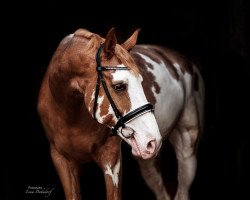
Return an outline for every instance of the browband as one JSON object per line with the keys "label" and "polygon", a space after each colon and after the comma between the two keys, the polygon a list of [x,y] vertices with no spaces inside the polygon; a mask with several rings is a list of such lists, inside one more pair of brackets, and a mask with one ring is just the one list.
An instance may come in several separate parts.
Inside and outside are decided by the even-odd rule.
{"label": "browband", "polygon": [[102,72],[102,71],[109,70],[129,70],[129,68],[125,67],[111,67],[105,66],[105,67],[101,65],[101,59],[100,55],[103,48],[103,44],[102,43],[98,49],[96,56],[96,61],[97,65],[96,70],[98,74],[96,85],[95,94],[95,98],[93,108],[93,118],[96,119],[97,102],[101,83],[103,87],[106,95],[109,101],[114,112],[116,117],[118,120],[114,127],[111,128],[112,132],[111,136],[112,135],[117,135],[118,129],[121,127],[125,128],[125,123],[134,119],[146,113],[146,112],[153,111],[153,107],[154,106],[149,103],[139,107],[123,116],[121,114],[111,96],[106,83],[103,77]]}

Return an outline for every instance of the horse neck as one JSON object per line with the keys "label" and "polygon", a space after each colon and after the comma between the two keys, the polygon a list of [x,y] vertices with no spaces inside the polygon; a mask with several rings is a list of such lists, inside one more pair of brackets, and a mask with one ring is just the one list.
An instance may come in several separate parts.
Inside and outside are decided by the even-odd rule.
{"label": "horse neck", "polygon": [[[87,129],[94,129],[88,131],[95,131],[102,126],[102,130],[104,126],[97,123],[91,116],[85,104],[84,98],[84,86],[81,88],[83,91],[79,92],[77,88],[72,85],[73,81],[72,80],[80,79],[82,82],[89,81],[89,77],[92,77],[93,72],[89,70],[95,70],[95,67],[84,68],[81,66],[89,66],[94,63],[89,63],[91,59],[80,59],[84,56],[79,57],[79,50],[83,56],[86,51],[86,48],[89,48],[87,44],[90,40],[82,38],[77,38],[77,40],[69,39],[66,38],[65,41],[60,44],[54,55],[52,59],[46,75],[49,88],[53,100],[57,105],[58,109],[65,120],[70,123],[79,124],[88,124]],[[81,39],[81,42],[77,41]]]}
{"label": "horse neck", "polygon": [[91,117],[86,108],[83,97],[78,91],[74,90],[75,89],[71,87],[71,81],[74,77],[74,75],[72,75],[68,72],[67,71],[63,72],[61,70],[55,69],[55,66],[49,66],[49,71],[46,76],[47,81],[48,89],[50,92],[53,103],[57,109],[58,111],[63,117],[66,121],[75,121],[79,118],[84,116],[84,120],[88,120],[90,122]]}

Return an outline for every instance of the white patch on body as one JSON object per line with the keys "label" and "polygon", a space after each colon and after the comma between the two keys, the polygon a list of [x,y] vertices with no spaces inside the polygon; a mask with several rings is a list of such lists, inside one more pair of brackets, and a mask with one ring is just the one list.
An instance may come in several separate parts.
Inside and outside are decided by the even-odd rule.
{"label": "white patch on body", "polygon": [[180,65],[177,63],[173,63],[173,65],[177,71],[178,74],[181,78],[182,74],[182,73]]}
{"label": "white patch on body", "polygon": [[189,73],[185,73],[183,74],[181,70],[181,66],[177,63],[174,63],[173,65],[177,71],[177,72],[182,79],[183,82],[184,80],[185,84],[183,84],[184,90],[185,88],[186,97],[191,95],[192,91],[192,86],[191,82],[192,77]]}
{"label": "white patch on body", "polygon": [[113,168],[112,169],[110,164],[107,164],[106,167],[105,174],[109,175],[112,179],[113,185],[117,187],[118,187],[119,180],[120,164],[120,158]]}
{"label": "white patch on body", "polygon": [[164,137],[168,133],[182,108],[183,107],[184,99],[183,87],[181,82],[173,78],[165,65],[163,61],[159,64],[147,56],[141,53],[137,53],[140,57],[146,61],[144,62],[151,64],[152,69],[148,67],[147,70],[153,74],[155,78],[156,83],[160,86],[160,94],[156,94],[155,87],[150,88],[155,96],[156,100],[155,109],[155,115],[160,131]]}

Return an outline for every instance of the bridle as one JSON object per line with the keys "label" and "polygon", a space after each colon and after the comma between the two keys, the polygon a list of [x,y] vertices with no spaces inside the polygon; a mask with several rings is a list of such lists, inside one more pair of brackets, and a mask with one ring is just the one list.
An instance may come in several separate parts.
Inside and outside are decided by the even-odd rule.
{"label": "bridle", "polygon": [[[113,100],[111,96],[106,83],[103,77],[102,71],[111,70],[129,70],[129,68],[125,67],[114,67],[102,66],[101,63],[101,59],[100,57],[103,47],[102,43],[98,49],[96,56],[96,61],[97,65],[96,70],[98,74],[96,85],[95,94],[95,96],[93,108],[93,116],[95,120],[96,118],[97,102],[100,88],[100,84],[102,84],[103,88],[114,112],[117,119],[118,120],[114,127],[110,127],[112,131],[111,136],[115,136],[118,135],[118,131],[122,134],[123,137],[128,138],[132,137],[134,133],[133,129],[125,125],[128,122],[148,112],[149,112],[153,111],[153,107],[154,106],[149,103],[139,107],[123,116],[121,114]],[[130,129],[130,134],[127,136],[123,133],[125,129]],[[118,130],[122,126],[121,131]]]}

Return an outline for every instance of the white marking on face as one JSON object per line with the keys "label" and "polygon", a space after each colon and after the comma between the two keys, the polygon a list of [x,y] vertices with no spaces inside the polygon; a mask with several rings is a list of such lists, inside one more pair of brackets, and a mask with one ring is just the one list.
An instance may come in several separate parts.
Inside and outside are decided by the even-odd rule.
{"label": "white marking on face", "polygon": [[98,104],[97,109],[97,110],[95,114],[96,116],[96,118],[99,123],[103,123],[103,118],[100,114],[101,112],[101,108],[104,98],[104,96],[99,96],[97,102],[97,106]]}
{"label": "white marking on face", "polygon": [[114,112],[112,107],[109,103],[109,106],[108,113],[102,117],[103,120],[109,115],[111,114],[113,116],[112,120],[116,123],[118,121],[114,114]]}
{"label": "white marking on face", "polygon": [[92,102],[95,98],[95,94],[96,90],[95,92],[94,88],[91,96],[91,100]]}
{"label": "white marking on face", "polygon": [[117,187],[118,187],[119,180],[120,164],[120,158],[113,168],[112,169],[110,164],[107,164],[106,167],[105,174],[109,175],[112,179],[113,185]]}
{"label": "white marking on face", "polygon": [[[110,120],[112,120],[116,123],[117,122],[117,118],[115,117],[113,109],[111,105],[109,103],[109,106],[108,113],[102,116],[101,116],[100,112],[101,114],[101,110],[102,104],[104,100],[104,96],[100,96],[102,97],[98,97],[97,104],[97,109],[95,114],[96,118],[99,123],[104,123],[105,118],[109,115],[111,115],[114,117]],[[92,98],[92,102],[94,99],[94,95],[93,95],[95,92],[92,95],[91,100]],[[89,110],[91,110],[91,108],[89,105]]]}
{"label": "white marking on face", "polygon": [[[93,90],[90,101],[89,107],[89,111],[91,111],[91,104],[92,106],[91,102],[94,102],[95,96],[95,89],[93,89]],[[88,93],[84,94],[87,95],[87,94]]]}
{"label": "white marking on face", "polygon": [[[149,101],[147,101],[141,84],[143,80],[142,76],[140,75],[136,77],[130,70],[117,70],[112,74],[113,76],[113,81],[121,81],[127,84],[128,86],[128,92],[131,104],[131,109],[130,111],[135,109],[142,105],[147,103]],[[123,65],[118,65],[118,67],[126,67]]]}
{"label": "white marking on face", "polygon": [[[138,117],[127,123],[128,127],[129,126],[136,131],[134,136],[138,147],[141,152],[141,153],[146,152],[148,143],[149,141],[154,140],[156,141],[156,151],[155,149],[156,153],[160,147],[161,143],[161,137],[156,120],[153,114],[154,113],[148,112]],[[127,90],[131,105],[131,108],[129,112],[136,109],[137,108],[148,103],[142,87],[142,83],[143,79],[141,75],[137,76],[132,72],[129,70],[117,70],[112,74],[113,76],[113,81],[121,81],[127,84]],[[122,138],[127,142],[133,147],[135,146],[130,139],[128,139]]]}

